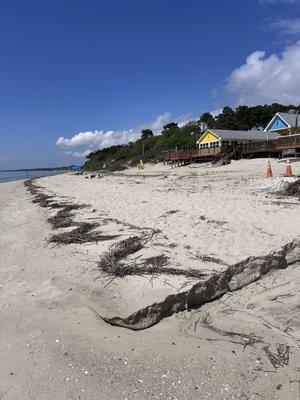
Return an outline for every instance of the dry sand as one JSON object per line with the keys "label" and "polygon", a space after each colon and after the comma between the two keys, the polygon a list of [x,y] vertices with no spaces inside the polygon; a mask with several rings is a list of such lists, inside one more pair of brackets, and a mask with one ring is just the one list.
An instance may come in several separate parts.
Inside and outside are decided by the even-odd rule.
{"label": "dry sand", "polygon": [[[32,198],[20,181],[0,185],[0,399],[102,399],[262,399],[298,399],[300,395],[299,341],[300,337],[299,292],[299,263],[284,270],[273,271],[258,281],[195,310],[177,313],[146,330],[136,332],[108,325],[98,316],[126,316],[173,293],[180,293],[193,285],[196,280],[166,275],[110,279],[100,274],[96,263],[112,242],[54,247],[46,243],[52,232],[45,219],[56,213],[32,203]],[[177,268],[193,268],[208,273],[225,270],[228,265],[251,256],[264,255],[299,237],[300,216],[298,200],[278,198],[266,190],[266,186],[276,186],[278,180],[265,180],[266,160],[240,160],[224,167],[194,165],[173,169],[164,165],[148,166],[142,172],[135,169],[97,179],[87,179],[83,176],[64,175],[39,179],[39,184],[50,194],[55,194],[58,200],[71,200],[77,203],[89,203],[91,207],[78,210],[75,218],[79,221],[101,221],[105,218],[114,219],[98,228],[104,233],[121,235],[118,240],[134,235],[155,233],[144,249],[131,257],[140,260],[150,256],[164,254],[169,257],[170,266]],[[275,368],[267,356],[267,348],[276,355],[276,344],[289,346],[289,364]],[[284,166],[273,161],[274,176],[282,173]],[[248,336],[257,338],[256,343],[247,346]],[[294,173],[300,173],[299,162],[292,165]]]}

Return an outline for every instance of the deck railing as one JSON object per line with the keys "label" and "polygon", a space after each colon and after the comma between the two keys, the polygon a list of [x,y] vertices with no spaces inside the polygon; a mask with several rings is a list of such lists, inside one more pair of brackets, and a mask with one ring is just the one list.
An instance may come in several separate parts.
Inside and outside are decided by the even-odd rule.
{"label": "deck railing", "polygon": [[[239,146],[239,150],[241,154],[258,153],[266,152],[273,153],[280,152],[287,149],[294,149],[300,148],[300,134],[292,135],[270,140],[245,143],[241,143]],[[170,161],[176,161],[187,160],[197,158],[215,157],[225,148],[215,147],[204,149],[193,149],[174,151],[172,150],[163,152],[165,160]]]}
{"label": "deck railing", "polygon": [[242,154],[260,152],[279,152],[286,149],[296,148],[300,148],[300,135],[290,135],[292,136],[281,137],[277,139],[274,139],[266,141],[255,142],[247,143],[243,143],[241,146],[241,150]]}
{"label": "deck railing", "polygon": [[198,149],[194,149],[178,151],[168,151],[164,152],[164,156],[166,160],[173,161],[190,159],[200,157],[213,157],[217,155],[220,151],[220,147],[214,147],[216,148]]}

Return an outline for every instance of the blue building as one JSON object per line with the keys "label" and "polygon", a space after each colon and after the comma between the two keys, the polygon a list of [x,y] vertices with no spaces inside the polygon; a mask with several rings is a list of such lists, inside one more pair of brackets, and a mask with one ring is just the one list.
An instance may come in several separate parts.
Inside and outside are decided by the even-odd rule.
{"label": "blue building", "polygon": [[277,112],[269,123],[265,129],[265,132],[270,132],[277,133],[281,135],[283,135],[300,134],[300,114],[294,112],[288,113]]}

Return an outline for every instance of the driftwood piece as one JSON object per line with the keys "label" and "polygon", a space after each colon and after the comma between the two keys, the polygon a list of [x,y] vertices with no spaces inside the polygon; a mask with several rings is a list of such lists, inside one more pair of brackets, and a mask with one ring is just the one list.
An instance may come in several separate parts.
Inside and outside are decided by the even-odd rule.
{"label": "driftwood piece", "polygon": [[288,345],[282,344],[277,344],[276,347],[276,352],[274,352],[270,350],[270,346],[267,346],[263,348],[269,360],[275,369],[285,366],[289,364],[289,351],[290,347]]}

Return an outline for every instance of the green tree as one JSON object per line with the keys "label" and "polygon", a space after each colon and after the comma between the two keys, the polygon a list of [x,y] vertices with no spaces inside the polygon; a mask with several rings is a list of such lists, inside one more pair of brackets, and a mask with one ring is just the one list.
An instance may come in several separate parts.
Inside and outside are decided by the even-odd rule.
{"label": "green tree", "polygon": [[177,123],[172,122],[163,126],[162,135],[171,136],[176,133],[179,133],[180,129]]}
{"label": "green tree", "polygon": [[229,130],[233,130],[238,129],[238,125],[236,119],[235,112],[229,107],[227,106],[223,108],[222,113],[217,116],[215,120],[215,123],[214,128],[219,129]]}
{"label": "green tree", "polygon": [[237,129],[242,130],[248,130],[252,129],[256,125],[254,121],[253,116],[252,108],[244,105],[237,107],[235,111],[235,116],[237,127]]}
{"label": "green tree", "polygon": [[202,126],[202,130],[205,131],[205,130],[213,128],[214,126],[215,121],[213,115],[208,112],[206,112],[202,114],[199,120],[199,125]]}
{"label": "green tree", "polygon": [[141,132],[141,139],[147,139],[153,136],[154,136],[153,131],[150,129],[143,129]]}
{"label": "green tree", "polygon": [[182,147],[189,148],[195,148],[196,146],[196,142],[199,138],[201,135],[201,133],[199,125],[196,121],[191,121],[186,124],[180,128],[180,137],[182,145]]}

